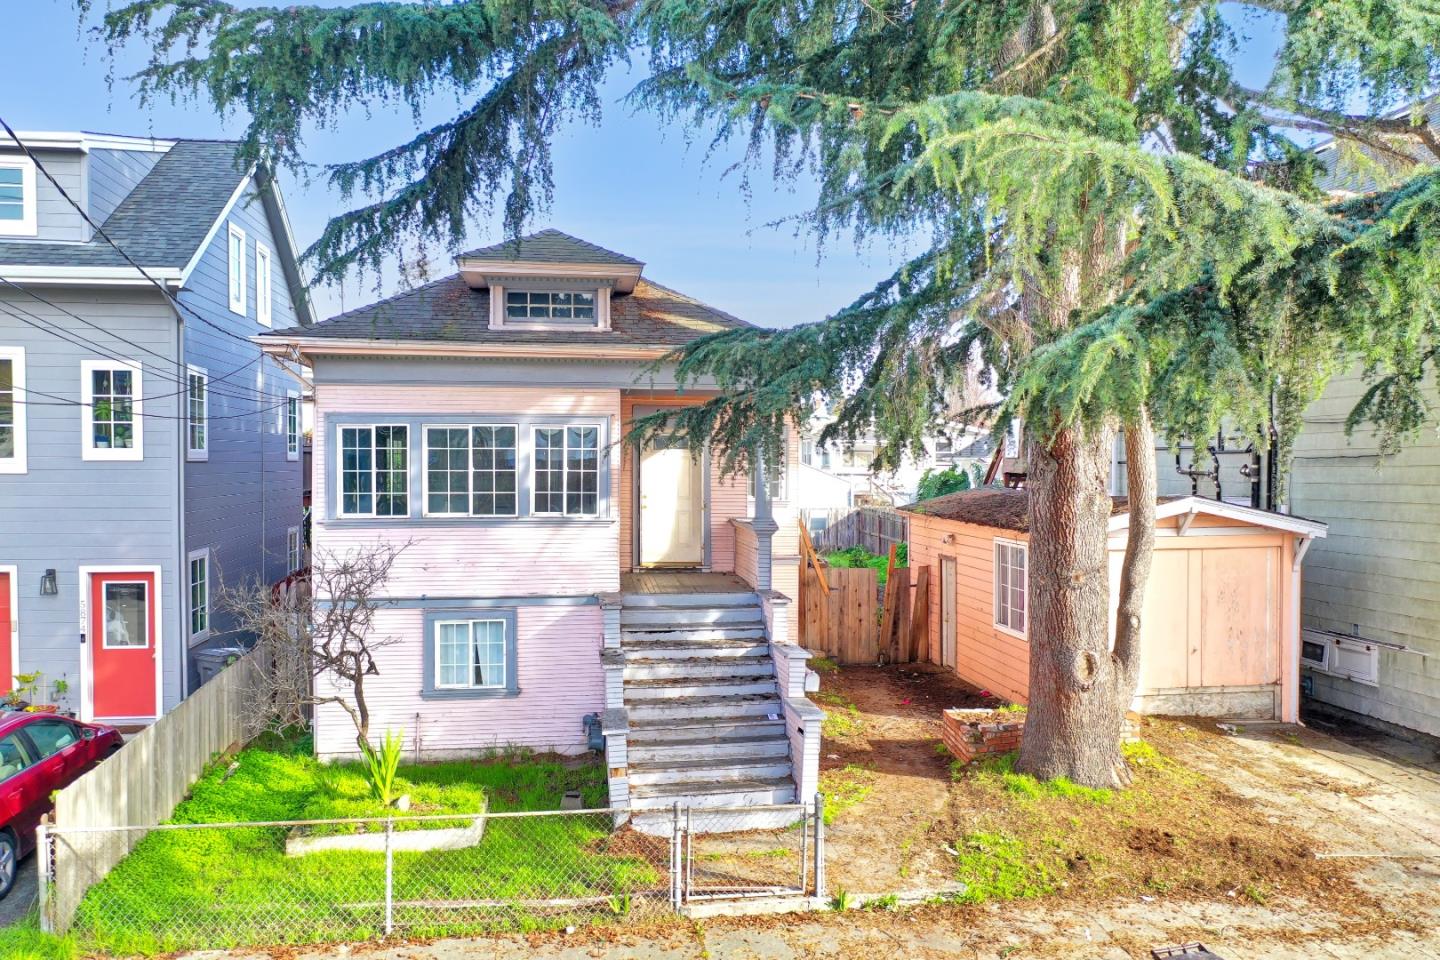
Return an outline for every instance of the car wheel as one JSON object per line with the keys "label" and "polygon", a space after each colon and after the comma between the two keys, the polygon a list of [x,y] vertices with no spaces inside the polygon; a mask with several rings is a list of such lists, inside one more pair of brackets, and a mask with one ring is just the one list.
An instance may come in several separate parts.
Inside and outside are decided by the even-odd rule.
{"label": "car wheel", "polygon": [[0,833],[0,900],[7,896],[14,885],[18,870],[18,846],[13,836],[8,833]]}

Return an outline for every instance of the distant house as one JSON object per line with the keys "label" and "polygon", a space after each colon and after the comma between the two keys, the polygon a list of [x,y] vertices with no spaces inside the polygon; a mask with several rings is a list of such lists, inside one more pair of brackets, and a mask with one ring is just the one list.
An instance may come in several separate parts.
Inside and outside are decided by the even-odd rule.
{"label": "distant house", "polygon": [[[1142,620],[1141,678],[1132,708],[1141,713],[1241,717],[1292,721],[1298,720],[1301,568],[1311,544],[1326,536],[1325,524],[1195,497],[1163,498],[1157,509],[1155,551]],[[1031,624],[1029,494],[1025,489],[986,489],[956,493],[905,507],[910,523],[909,564],[930,569],[930,657],[971,683],[1017,702],[1029,702],[1029,650],[1035,627]],[[1116,498],[1109,524],[1109,561],[1112,635],[1120,567],[1131,521],[1124,498]]]}
{"label": "distant house", "polygon": [[834,506],[893,506],[913,501],[922,476],[929,470],[943,470],[952,467],[962,470],[982,469],[993,449],[992,441],[984,431],[976,428],[964,428],[953,437],[941,434],[926,439],[924,457],[907,457],[899,469],[886,472],[872,470],[878,443],[873,432],[864,432],[851,446],[839,441],[822,444],[819,436],[829,420],[822,418],[812,423],[801,438],[801,463],[843,483],[848,490],[848,503],[835,505],[837,484],[818,482],[800,505],[807,512]]}
{"label": "distant house", "polygon": [[[652,366],[676,347],[706,334],[744,326],[743,321],[647,278],[641,261],[552,230],[462,254],[453,275],[311,326],[259,337],[275,355],[298,355],[313,368],[315,387],[313,545],[318,556],[364,549],[375,543],[408,544],[386,587],[389,604],[377,619],[379,674],[367,681],[372,731],[395,730],[418,756],[464,755],[508,745],[579,754],[603,734],[612,805],[667,811],[677,798],[715,804],[790,802],[816,789],[819,723],[803,692],[803,651],[794,645],[799,532],[791,505],[799,440],[792,436],[784,463],[749,477],[722,477],[719,458],[670,436],[638,450],[621,442],[634,418],[713,398],[714,385],[692,384],[679,393],[672,369]],[[320,706],[314,716],[315,750],[324,757],[356,752],[352,723],[338,707]]]}
{"label": "distant house", "polygon": [[298,390],[294,381],[247,338],[271,328],[310,322],[283,205],[265,169],[239,166],[234,143],[69,133],[20,133],[29,155],[14,140],[0,140],[0,688],[9,690],[17,674],[44,673],[33,699],[58,700],[84,717],[143,724],[179,702],[198,681],[191,654],[206,646],[229,642],[230,620],[215,602],[222,583],[282,578],[295,561],[301,512]]}

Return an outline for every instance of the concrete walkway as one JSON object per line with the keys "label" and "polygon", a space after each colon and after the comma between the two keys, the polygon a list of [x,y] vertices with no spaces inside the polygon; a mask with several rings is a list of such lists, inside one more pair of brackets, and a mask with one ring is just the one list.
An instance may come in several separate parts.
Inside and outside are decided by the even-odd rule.
{"label": "concrete walkway", "polygon": [[[1197,940],[1229,960],[1440,960],[1440,760],[1428,745],[1361,737],[1336,738],[1312,729],[1258,724],[1241,726],[1233,737],[1202,733],[1186,743],[1178,760],[1226,781],[1276,819],[1304,827],[1315,837],[1317,856],[1356,866],[1361,884],[1380,904],[1378,910],[1359,917],[1320,901],[1249,903],[1238,897],[1214,902],[1170,901],[1163,897],[1083,905],[1055,899],[969,907],[927,907],[904,912],[856,911],[679,922],[649,931],[443,941],[425,945],[334,947],[276,953],[297,960],[359,956],[381,960],[792,960],[799,958],[904,958],[1143,960],[1153,947]],[[237,952],[231,958],[269,957],[265,952]]]}

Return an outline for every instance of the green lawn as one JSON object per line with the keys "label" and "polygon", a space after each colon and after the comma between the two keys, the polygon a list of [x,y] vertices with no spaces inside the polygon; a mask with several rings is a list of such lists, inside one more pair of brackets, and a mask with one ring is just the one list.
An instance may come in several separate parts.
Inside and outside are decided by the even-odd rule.
{"label": "green lawn", "polygon": [[[119,953],[372,938],[384,931],[384,858],[380,853],[335,851],[285,858],[283,828],[219,828],[152,832],[105,880],[93,887],[80,907],[76,929],[84,942]],[[579,817],[490,818],[481,844],[464,850],[394,854],[395,931],[412,936],[452,935],[499,929],[528,930],[614,918],[648,903],[640,895],[662,890],[664,882],[654,866],[665,845],[626,831],[612,836],[606,815]],[[245,749],[232,775],[223,762],[206,774],[174,813],[173,823],[285,820],[367,815],[374,811],[359,764],[323,765],[308,756],[308,745],[268,744],[269,749]],[[586,808],[605,806],[603,769],[521,755],[400,767],[400,775],[421,813],[475,810],[486,797],[492,812],[556,809],[565,790],[581,789]]]}

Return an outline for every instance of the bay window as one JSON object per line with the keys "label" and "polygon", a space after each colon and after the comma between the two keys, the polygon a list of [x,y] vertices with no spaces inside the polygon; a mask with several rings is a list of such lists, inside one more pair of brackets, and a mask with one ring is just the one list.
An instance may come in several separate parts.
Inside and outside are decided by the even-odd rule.
{"label": "bay window", "polygon": [[338,512],[341,517],[403,517],[409,514],[408,426],[402,424],[392,425],[342,426],[338,429],[340,455]]}
{"label": "bay window", "polygon": [[425,475],[426,489],[425,512],[429,516],[514,517],[518,506],[516,426],[503,424],[450,425],[425,427]]}
{"label": "bay window", "polygon": [[598,426],[569,425],[534,428],[534,483],[532,512],[537,515],[597,516],[599,511],[599,430]]}

